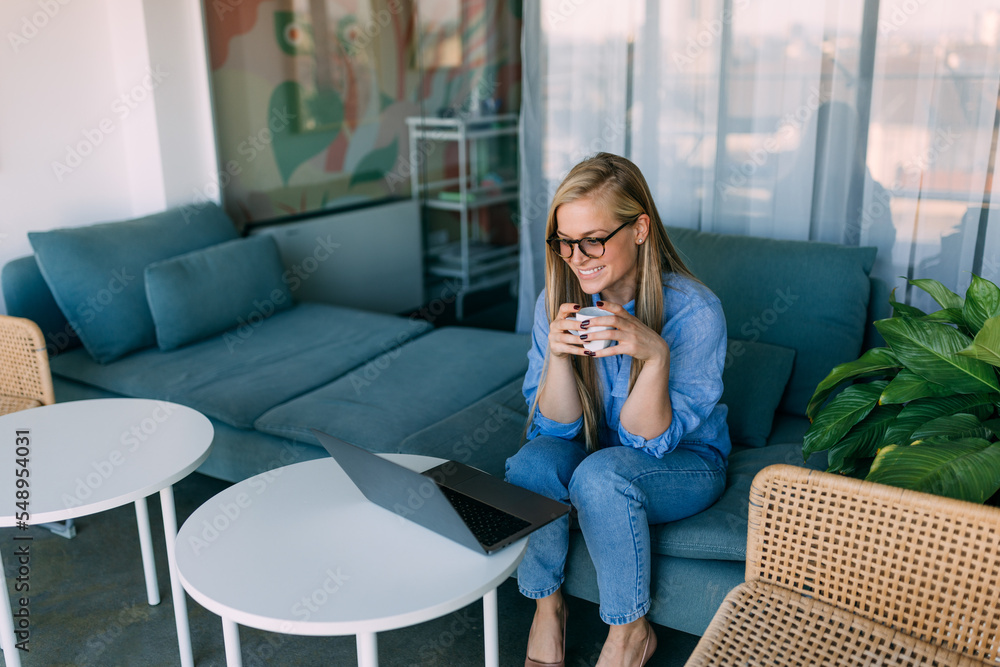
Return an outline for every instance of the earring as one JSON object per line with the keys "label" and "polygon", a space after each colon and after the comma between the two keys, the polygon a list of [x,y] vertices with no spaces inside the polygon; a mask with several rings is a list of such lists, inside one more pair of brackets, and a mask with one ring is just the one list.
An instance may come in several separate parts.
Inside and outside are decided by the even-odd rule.
{"label": "earring", "polygon": [[637,241],[638,244],[642,244],[644,240],[643,238],[639,238]]}

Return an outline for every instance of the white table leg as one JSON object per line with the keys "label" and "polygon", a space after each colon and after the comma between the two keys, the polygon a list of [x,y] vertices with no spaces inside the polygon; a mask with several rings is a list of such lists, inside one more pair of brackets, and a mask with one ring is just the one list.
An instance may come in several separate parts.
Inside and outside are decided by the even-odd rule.
{"label": "white table leg", "polygon": [[222,618],[225,650],[227,667],[242,667],[242,658],[238,624],[226,618]]}
{"label": "white table leg", "polygon": [[135,506],[146,586],[148,603],[152,605],[158,605],[161,601],[159,593],[154,553],[153,549],[147,502],[146,497],[135,501]]}
{"label": "white table leg", "polygon": [[6,667],[20,667],[20,660],[18,651],[15,646],[14,627],[9,595],[1,556],[0,558],[0,582],[2,589],[2,597],[0,601],[0,644],[2,646]]}
{"label": "white table leg", "polygon": [[177,532],[177,524],[172,486],[168,486],[160,491],[165,536],[172,597],[175,613],[175,621],[177,630],[180,656],[182,667],[194,667],[185,593],[180,581],[177,569],[175,544]]}
{"label": "white table leg", "polygon": [[498,609],[497,604],[497,590],[493,589],[485,594],[483,598],[484,622],[485,657],[485,667],[499,667]]}
{"label": "white table leg", "polygon": [[359,633],[356,637],[358,656],[358,663],[359,667],[378,667],[377,637],[375,633]]}

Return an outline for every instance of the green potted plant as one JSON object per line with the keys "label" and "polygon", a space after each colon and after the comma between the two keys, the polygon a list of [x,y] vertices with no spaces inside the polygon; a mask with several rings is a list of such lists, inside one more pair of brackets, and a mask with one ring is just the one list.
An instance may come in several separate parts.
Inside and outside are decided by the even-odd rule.
{"label": "green potted plant", "polygon": [[[997,412],[1000,401],[1000,287],[974,274],[964,299],[933,279],[913,280],[909,283],[927,292],[942,308],[930,314],[890,298],[894,316],[873,323],[889,346],[867,350],[858,360],[836,366],[817,387],[806,410],[812,423],[804,438],[803,455],[828,450],[828,471],[863,478],[870,481],[982,503],[1000,489],[1000,419]],[[845,382],[853,383],[827,402],[832,393]]]}

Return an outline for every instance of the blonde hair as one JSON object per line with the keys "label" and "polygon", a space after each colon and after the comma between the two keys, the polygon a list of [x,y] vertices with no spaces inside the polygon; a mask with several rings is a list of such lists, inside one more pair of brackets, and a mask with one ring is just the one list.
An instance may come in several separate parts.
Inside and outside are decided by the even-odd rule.
{"label": "blonde hair", "polygon": [[[649,228],[646,242],[637,245],[635,317],[658,333],[663,327],[663,273],[676,273],[695,279],[681,259],[666,233],[645,179],[635,164],[623,157],[602,152],[577,164],[558,187],[548,211],[545,233],[546,240],[556,235],[558,209],[562,205],[589,197],[620,224],[636,220],[645,213],[649,218]],[[593,358],[573,355],[572,361],[577,390],[583,410],[583,431],[588,451],[599,449],[599,428],[604,419],[596,362]],[[590,295],[584,292],[575,274],[561,258],[547,250],[545,278],[547,318],[550,324],[563,303],[590,304]],[[629,393],[633,387],[643,365],[642,361],[633,358],[630,372]],[[529,424],[538,408],[538,391],[529,414]],[[539,386],[544,381],[548,365],[547,350]]]}

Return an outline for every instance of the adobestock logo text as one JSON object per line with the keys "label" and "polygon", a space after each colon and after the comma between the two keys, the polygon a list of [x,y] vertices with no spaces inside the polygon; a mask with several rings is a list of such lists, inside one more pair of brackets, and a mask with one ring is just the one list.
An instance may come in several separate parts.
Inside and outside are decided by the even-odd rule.
{"label": "adobestock logo text", "polygon": [[16,53],[38,35],[40,31],[46,27],[55,16],[59,14],[63,6],[69,4],[70,0],[35,0],[39,10],[28,16],[23,16],[17,32],[11,31],[7,33],[8,40],[14,52]]}

